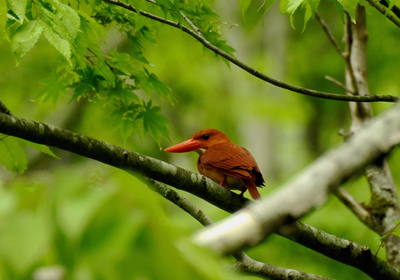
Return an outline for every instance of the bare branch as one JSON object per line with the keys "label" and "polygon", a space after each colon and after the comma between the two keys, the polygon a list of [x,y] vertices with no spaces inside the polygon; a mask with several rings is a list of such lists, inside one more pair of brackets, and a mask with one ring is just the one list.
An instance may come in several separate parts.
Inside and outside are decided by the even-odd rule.
{"label": "bare branch", "polygon": [[373,279],[379,280],[383,279],[388,280],[393,280],[400,279],[400,273],[386,262],[379,258],[366,246],[362,246],[350,240],[339,238],[333,235],[326,233],[308,225],[298,222],[296,222],[291,225],[281,227],[278,233],[287,238],[293,241],[301,244],[311,249],[336,260],[340,260],[342,262],[359,269],[365,273]]}
{"label": "bare branch", "polygon": [[[389,166],[383,155],[365,168],[365,172],[371,191],[371,202],[364,207],[369,212],[369,217],[362,214],[360,217],[360,212],[355,212],[357,216],[369,227],[380,235],[383,236],[393,228],[396,221],[400,220],[400,209],[397,192]],[[346,72],[346,81],[347,87],[357,87],[357,95],[369,95],[367,72],[367,61],[366,48],[368,36],[366,24],[366,14],[364,6],[358,5],[356,9],[356,24],[352,23],[348,16],[346,23],[349,35],[346,40],[348,45],[349,59],[354,68],[350,69],[347,65]],[[350,134],[356,134],[359,128],[373,117],[371,104],[365,103],[357,103],[349,102],[352,123],[350,127]],[[386,239],[386,251],[388,262],[396,268],[400,270],[400,238],[394,235],[389,235]],[[352,212],[357,210],[351,207]],[[356,208],[361,211],[360,207]],[[353,202],[352,206],[356,205]]]}
{"label": "bare branch", "polygon": [[365,224],[370,225],[372,224],[371,220],[371,216],[368,210],[352,196],[344,189],[341,186],[334,191],[334,193],[342,202],[344,204],[355,214],[357,218],[358,218]]}
{"label": "bare branch", "polygon": [[332,77],[331,77],[327,75],[326,74],[325,79],[332,82],[338,86],[342,88],[347,92],[353,94],[355,94],[355,92],[346,87],[344,84],[338,81]]}
{"label": "bare branch", "polygon": [[345,55],[342,51],[339,45],[333,35],[328,26],[325,22],[320,15],[318,11],[316,11],[315,14],[316,17],[331,42],[339,54],[345,59]]}
{"label": "bare branch", "polygon": [[171,26],[179,29],[193,37],[203,44],[207,48],[226,59],[240,68],[254,76],[262,80],[279,87],[285,89],[305,95],[332,100],[360,102],[396,102],[400,99],[398,97],[387,95],[355,96],[344,95],[325,92],[304,88],[289,84],[283,82],[268,76],[258,71],[220,49],[208,41],[202,36],[201,36],[195,31],[177,22],[172,21],[141,10],[138,10],[131,5],[117,0],[102,0],[105,2],[122,7],[130,11]]}
{"label": "bare branch", "polygon": [[198,207],[191,203],[184,197],[177,192],[166,185],[160,182],[151,179],[145,178],[147,179],[142,180],[150,189],[158,193],[162,196],[170,201],[189,214],[204,226],[207,226],[213,224],[213,221],[202,211]]}
{"label": "bare branch", "polygon": [[264,279],[283,280],[307,279],[308,280],[332,280],[334,279],[324,277],[317,275],[302,272],[290,269],[279,267],[274,266],[259,262],[252,259],[244,253],[242,253],[237,256],[238,261],[233,265],[231,267],[236,270],[244,272],[248,274],[264,278]]}

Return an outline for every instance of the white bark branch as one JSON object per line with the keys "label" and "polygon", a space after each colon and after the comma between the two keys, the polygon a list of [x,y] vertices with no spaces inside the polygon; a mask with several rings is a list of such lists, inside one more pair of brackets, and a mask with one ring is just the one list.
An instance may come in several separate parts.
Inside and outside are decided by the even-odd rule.
{"label": "white bark branch", "polygon": [[[364,169],[371,190],[371,202],[365,207],[369,214],[367,218],[363,213],[352,210],[364,223],[381,236],[385,235],[393,229],[396,221],[400,220],[400,212],[397,191],[391,173],[390,168],[383,156]],[[348,32],[346,41],[350,58],[349,63],[346,68],[346,86],[353,89],[357,95],[369,96],[367,69],[367,56],[366,52],[368,35],[366,23],[366,12],[364,6],[358,5],[356,11],[356,24],[352,23],[348,17],[346,22]],[[371,104],[367,103],[359,103],[349,102],[352,123],[350,129],[350,135],[356,133],[363,123],[371,119],[373,114]],[[387,259],[395,268],[400,269],[400,238],[390,234],[385,240],[386,246]]]}

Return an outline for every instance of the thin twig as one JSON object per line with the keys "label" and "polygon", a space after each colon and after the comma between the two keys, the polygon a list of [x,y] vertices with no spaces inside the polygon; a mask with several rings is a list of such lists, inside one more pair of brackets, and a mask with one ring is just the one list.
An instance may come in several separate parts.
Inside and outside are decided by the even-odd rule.
{"label": "thin twig", "polygon": [[180,13],[185,20],[186,21],[187,21],[190,26],[194,29],[199,36],[205,40],[206,40],[203,35],[201,31],[182,11],[180,11]]}
{"label": "thin twig", "polygon": [[353,212],[357,218],[363,222],[365,224],[370,225],[371,223],[371,216],[369,212],[366,208],[351,195],[344,189],[344,188],[340,187],[333,192],[335,196]]}
{"label": "thin twig", "polygon": [[[186,14],[181,11],[180,12],[181,15],[189,25],[195,30],[198,35],[204,39],[204,37],[200,29],[186,16]],[[148,2],[156,5],[159,6],[157,2],[153,0],[145,0]],[[171,8],[170,9],[171,11]]]}
{"label": "thin twig", "polygon": [[321,25],[326,34],[337,51],[345,60],[345,54],[344,54],[339,45],[334,37],[333,33],[330,30],[328,26],[324,20],[323,20],[318,11],[317,12],[316,10],[315,15],[317,19]]}
{"label": "thin twig", "polygon": [[389,235],[393,233],[393,231],[399,227],[400,225],[400,224],[398,224],[386,234],[383,237],[383,239],[380,244],[375,254],[376,257],[378,253],[380,249],[380,248],[384,246],[386,239]]}
{"label": "thin twig", "polygon": [[[354,73],[350,58],[350,55],[348,50],[344,52],[341,49],[339,45],[333,35],[328,26],[322,18],[317,11],[315,15],[332,44],[343,59],[345,62],[349,70],[349,73],[352,79],[353,83],[352,83],[354,90],[350,90],[349,88],[345,86],[341,83],[333,79],[328,79],[327,76],[325,78],[330,81],[333,82],[340,87],[344,88],[347,92],[352,94],[353,95],[359,95],[358,92],[358,87],[355,81]],[[346,33],[350,33],[348,29]],[[346,34],[347,37],[350,34]],[[347,16],[349,15],[346,12]]]}
{"label": "thin twig", "polygon": [[166,185],[162,183],[152,179],[147,178],[143,178],[142,181],[152,190],[156,192],[176,205],[183,210],[189,214],[204,226],[208,226],[209,225],[214,223],[206,214],[193,204],[189,202],[186,198],[182,196],[177,192]]}
{"label": "thin twig", "polygon": [[179,29],[195,38],[207,48],[218,54],[245,71],[258,78],[269,83],[282,88],[305,95],[332,100],[360,102],[397,102],[400,98],[395,96],[385,95],[357,96],[344,95],[318,91],[289,84],[283,82],[270,77],[252,68],[246,64],[212,44],[203,37],[199,36],[196,32],[189,28],[178,23],[155,15],[141,10],[138,10],[131,5],[117,0],[102,0],[112,5],[116,5],[138,14]]}
{"label": "thin twig", "polygon": [[351,90],[344,85],[344,84],[330,76],[326,75],[325,78],[327,80],[333,83],[342,88],[347,92],[351,94],[355,94],[354,91]]}

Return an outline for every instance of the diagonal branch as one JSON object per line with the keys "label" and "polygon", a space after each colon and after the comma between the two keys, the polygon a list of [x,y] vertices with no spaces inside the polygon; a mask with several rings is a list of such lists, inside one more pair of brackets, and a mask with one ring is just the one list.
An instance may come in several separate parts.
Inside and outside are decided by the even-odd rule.
{"label": "diagonal branch", "polygon": [[297,279],[301,280],[305,279],[310,280],[332,280],[334,279],[323,277],[318,275],[306,273],[299,271],[294,270],[270,265],[256,261],[252,259],[247,255],[243,253],[237,254],[237,262],[233,265],[231,267],[236,270],[244,272],[251,275],[261,277],[265,279],[280,280],[293,280]]}
{"label": "diagonal branch", "polygon": [[[294,224],[282,227],[279,231],[283,236],[293,241],[303,245],[322,254],[337,260],[346,260],[346,264],[357,268],[365,273],[373,279],[379,280],[383,279],[388,280],[400,279],[400,273],[386,262],[379,258],[366,246],[362,246],[350,240],[339,238],[333,235],[326,233],[308,225],[296,221]],[[324,244],[322,247],[320,243]]]}
{"label": "diagonal branch", "polygon": [[344,189],[341,186],[334,191],[335,196],[352,211],[355,216],[362,222],[368,226],[371,227],[373,224],[371,220],[371,213],[366,209],[364,205],[359,202]]}
{"label": "diagonal branch", "polygon": [[[400,20],[394,16],[389,12],[387,10],[385,7],[379,4],[379,1],[371,0],[366,0],[367,2],[377,10],[391,21],[397,26],[400,27]],[[397,7],[395,9],[397,15],[398,12]],[[381,2],[382,4],[382,1]]]}
{"label": "diagonal branch", "polygon": [[138,10],[131,5],[117,0],[103,0],[103,1],[113,5],[119,6],[123,8],[151,19],[171,26],[179,29],[193,37],[203,44],[207,48],[226,59],[240,68],[254,76],[262,80],[278,87],[305,95],[332,100],[360,102],[396,102],[400,100],[398,97],[387,95],[356,96],[337,94],[319,91],[305,88],[293,85],[277,80],[258,71],[251,67],[207,41],[204,37],[191,29],[178,23],[141,10]]}
{"label": "diagonal branch", "polygon": [[176,205],[194,218],[205,227],[214,223],[206,214],[193,204],[189,202],[186,198],[182,196],[177,192],[166,185],[160,182],[156,181],[152,179],[147,178],[142,180],[148,187]]}
{"label": "diagonal branch", "polygon": [[316,11],[315,14],[316,17],[332,44],[335,48],[338,53],[345,59],[345,55],[341,49],[334,36],[330,30],[328,26],[324,20],[323,20],[318,11]]}

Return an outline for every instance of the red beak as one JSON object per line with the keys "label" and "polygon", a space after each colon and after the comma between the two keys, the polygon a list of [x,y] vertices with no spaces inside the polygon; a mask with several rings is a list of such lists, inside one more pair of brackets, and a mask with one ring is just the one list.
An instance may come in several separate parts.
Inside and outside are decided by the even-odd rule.
{"label": "red beak", "polygon": [[193,151],[201,148],[201,142],[196,140],[190,139],[186,141],[176,145],[170,147],[165,149],[164,151],[167,152],[176,153],[180,153]]}

